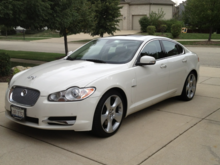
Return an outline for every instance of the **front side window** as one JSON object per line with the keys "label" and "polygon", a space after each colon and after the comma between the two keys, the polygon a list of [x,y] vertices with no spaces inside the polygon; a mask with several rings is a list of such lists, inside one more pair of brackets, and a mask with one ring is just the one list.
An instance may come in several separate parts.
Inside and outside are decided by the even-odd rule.
{"label": "front side window", "polygon": [[100,62],[107,63],[126,63],[130,61],[133,57],[138,49],[142,43],[142,41],[131,40],[113,39],[97,39],[99,40],[94,40],[90,42],[68,56],[67,60],[83,60]]}
{"label": "front side window", "polygon": [[161,43],[157,40],[155,41],[153,41],[147,44],[143,50],[142,50],[141,54],[142,56],[145,55],[155,57],[153,58],[158,59],[163,58],[163,55],[162,50],[160,44]]}
{"label": "front side window", "polygon": [[183,48],[179,45],[176,43],[168,41],[162,41],[163,45],[165,50],[166,56],[172,56],[180,54],[184,53],[183,52]]}

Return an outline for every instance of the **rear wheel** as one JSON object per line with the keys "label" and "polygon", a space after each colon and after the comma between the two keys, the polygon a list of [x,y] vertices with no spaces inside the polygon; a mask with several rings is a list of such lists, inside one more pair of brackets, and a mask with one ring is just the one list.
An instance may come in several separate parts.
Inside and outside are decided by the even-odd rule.
{"label": "rear wheel", "polygon": [[182,92],[181,97],[183,100],[188,101],[192,99],[193,99],[194,96],[196,91],[196,85],[197,81],[196,76],[194,72],[191,72],[188,76],[185,82],[184,87]]}
{"label": "rear wheel", "polygon": [[119,92],[115,90],[114,90],[107,92],[101,99],[99,102],[95,112],[93,123],[93,128],[92,130],[95,135],[102,137],[108,137],[116,133],[120,126],[122,122],[124,113],[125,112],[124,107],[125,107],[124,103],[123,98]]}

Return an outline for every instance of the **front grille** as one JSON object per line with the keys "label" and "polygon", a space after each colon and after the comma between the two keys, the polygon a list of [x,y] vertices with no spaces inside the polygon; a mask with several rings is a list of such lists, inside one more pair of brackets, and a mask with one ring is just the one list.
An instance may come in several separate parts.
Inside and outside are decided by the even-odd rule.
{"label": "front grille", "polygon": [[19,104],[25,105],[32,106],[36,103],[40,95],[40,92],[36,90],[28,88],[22,87],[16,87],[18,86],[14,87],[10,95],[10,100]]}

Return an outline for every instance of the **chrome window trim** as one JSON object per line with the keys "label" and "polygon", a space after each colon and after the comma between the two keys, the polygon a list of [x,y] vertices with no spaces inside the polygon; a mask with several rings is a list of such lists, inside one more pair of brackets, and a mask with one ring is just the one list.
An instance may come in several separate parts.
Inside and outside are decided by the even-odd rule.
{"label": "chrome window trim", "polygon": [[[142,51],[145,47],[146,45],[153,41],[154,41],[158,40],[159,42],[166,41],[167,41],[177,44],[183,48],[183,52],[180,54],[169,56],[163,58],[157,59],[155,60],[158,61],[159,61],[171,58],[182,55],[185,55],[186,53],[186,51],[184,47],[179,43],[175,41],[169,39],[163,38],[154,38],[156,39],[152,39],[148,41],[147,40],[144,44],[143,42],[143,45],[140,51],[138,52],[138,56],[137,56],[135,61],[133,65],[133,67],[139,66],[135,64],[137,63],[139,56],[140,58],[140,55]],[[163,51],[162,44],[161,46],[161,50]]]}
{"label": "chrome window trim", "polygon": [[[168,42],[172,42],[172,43],[178,44],[180,47],[182,47],[183,50],[183,52],[179,54],[173,55],[168,57],[177,56],[177,55],[181,55],[187,53],[185,52],[185,48],[181,45],[178,42],[167,39],[161,39],[160,41],[162,42],[162,41],[168,41]],[[163,44],[163,43],[162,44]],[[163,46],[164,46],[164,45]]]}
{"label": "chrome window trim", "polygon": [[[140,55],[142,51],[145,47],[145,46],[151,42],[155,41],[159,41],[160,43],[161,39],[162,38],[154,38],[156,39],[152,39],[144,43],[144,44],[139,52],[137,57],[133,65],[134,66],[132,67],[139,66],[135,64],[137,63],[139,56],[140,58]],[[161,59],[156,59],[156,61],[161,60],[162,59],[162,60],[166,58],[160,58]],[[163,50],[162,45],[161,47],[162,52]]]}

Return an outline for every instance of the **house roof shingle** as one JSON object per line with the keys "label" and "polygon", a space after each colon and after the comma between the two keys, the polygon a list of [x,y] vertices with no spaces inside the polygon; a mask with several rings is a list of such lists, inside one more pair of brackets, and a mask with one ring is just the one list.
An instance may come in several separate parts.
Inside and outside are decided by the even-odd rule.
{"label": "house roof shingle", "polygon": [[121,3],[138,4],[161,4],[174,5],[175,3],[170,0],[121,0]]}

